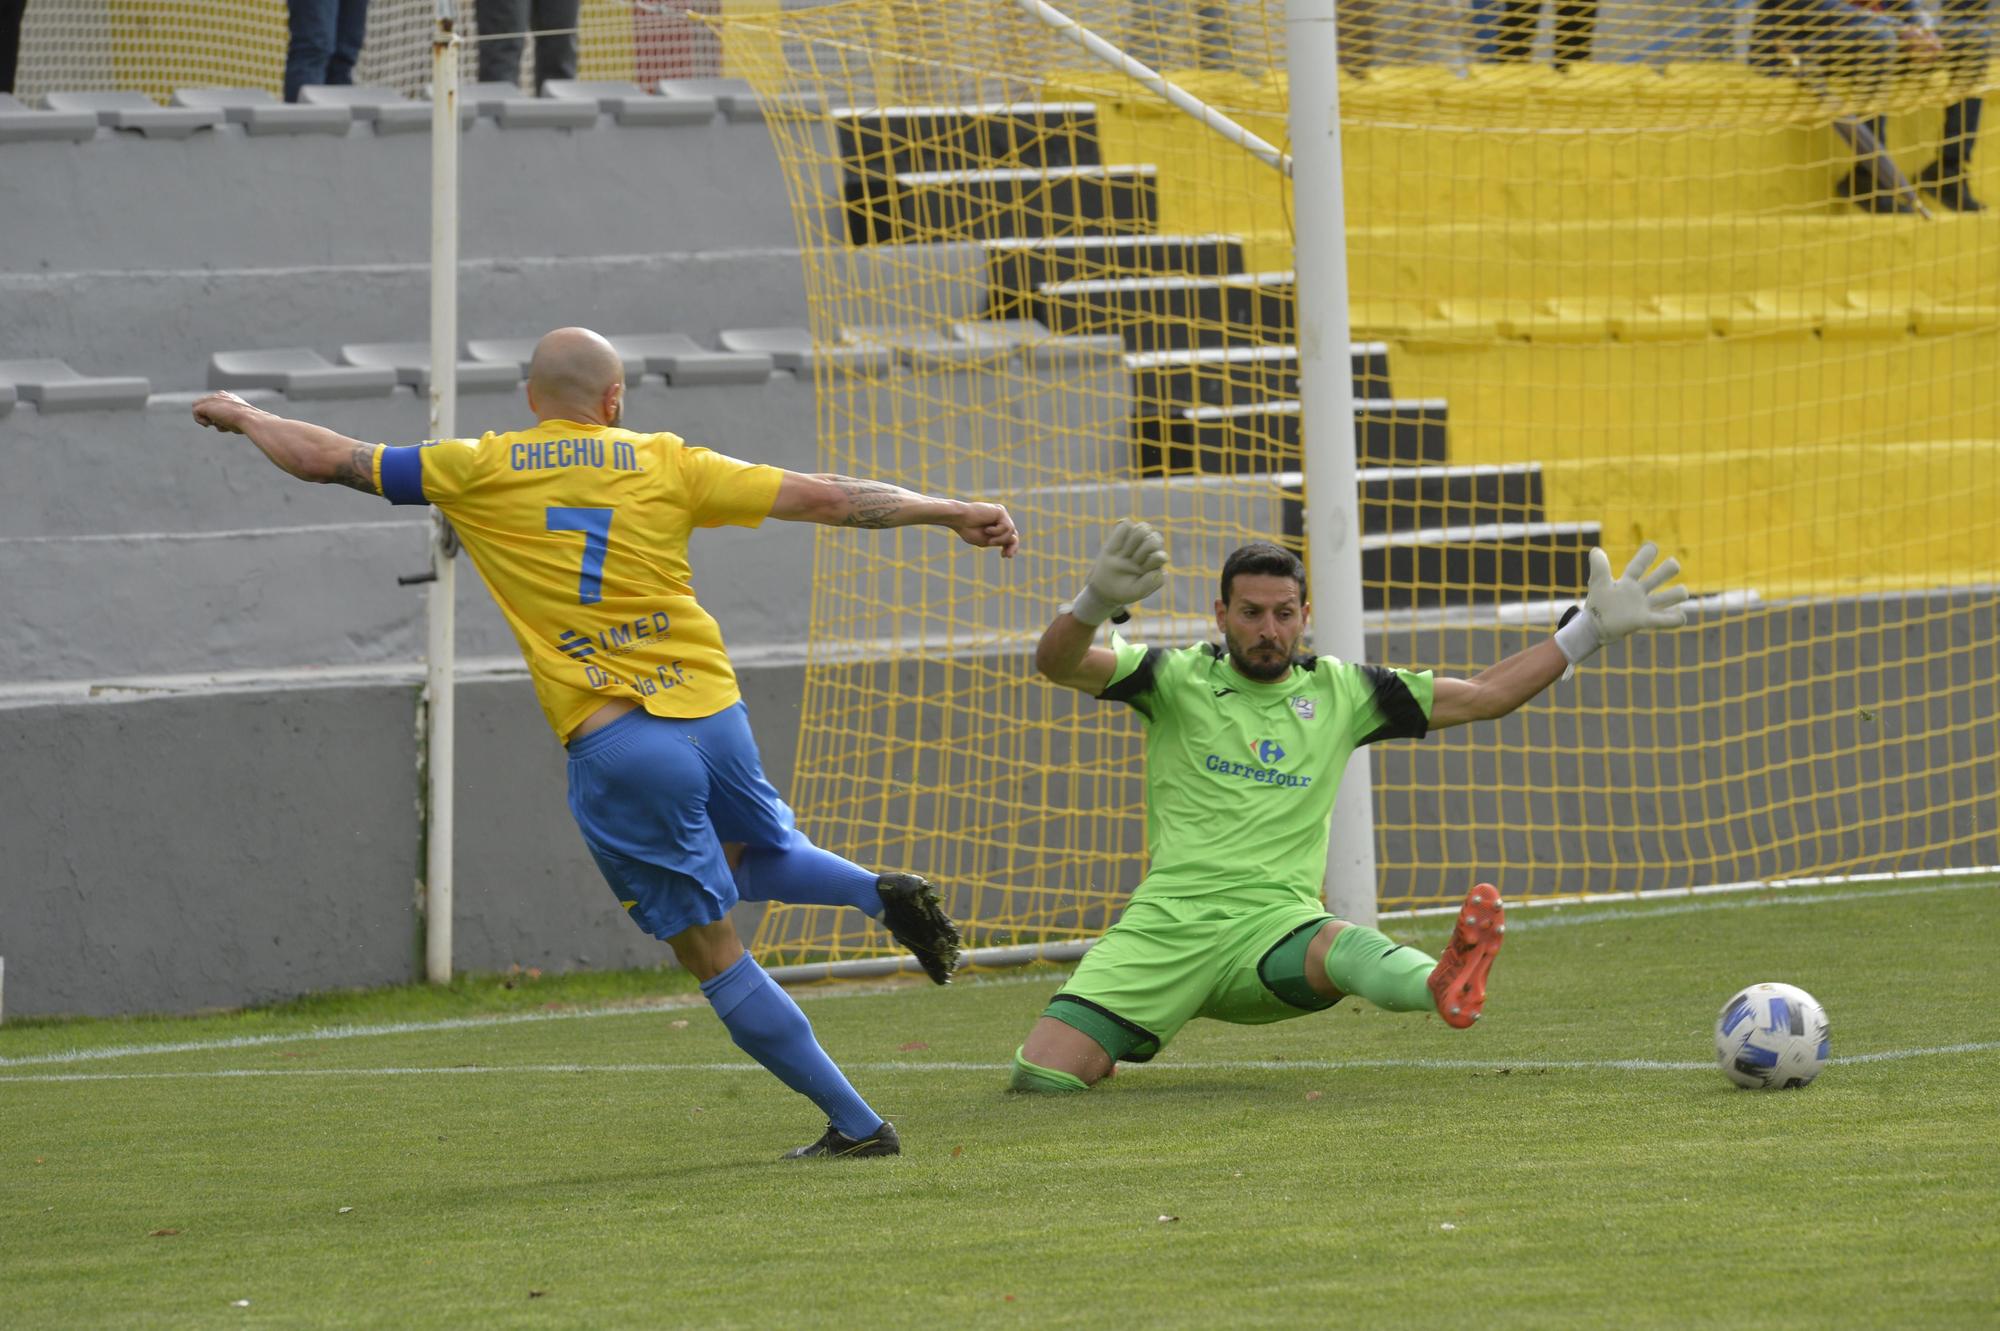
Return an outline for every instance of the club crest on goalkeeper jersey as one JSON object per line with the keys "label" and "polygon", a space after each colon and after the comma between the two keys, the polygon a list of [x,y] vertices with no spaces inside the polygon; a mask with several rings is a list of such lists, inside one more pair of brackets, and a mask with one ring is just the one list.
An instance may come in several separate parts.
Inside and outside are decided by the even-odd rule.
{"label": "club crest on goalkeeper jersey", "polygon": [[688,538],[696,527],[758,526],[771,510],[783,472],[687,444],[679,436],[549,420],[531,430],[376,449],[376,480],[384,497],[397,504],[436,504],[449,518],[515,634],[543,709],[559,740],[610,698],[632,698],[654,715],[679,719],[713,715],[741,697],[716,621],[696,602],[687,554]]}
{"label": "club crest on goalkeeper jersey", "polygon": [[1286,677],[1270,682],[1253,681],[1236,671],[1221,648],[1206,643],[1175,650],[1142,647],[1112,635],[1116,667],[1100,698],[1130,704],[1146,721],[1147,839],[1150,869],[1133,896],[1184,897],[1222,893],[1283,895],[1288,892],[1316,905],[1321,899],[1335,796],[1352,752],[1367,743],[1426,734],[1433,697],[1432,673],[1353,665],[1326,656],[1295,664]]}

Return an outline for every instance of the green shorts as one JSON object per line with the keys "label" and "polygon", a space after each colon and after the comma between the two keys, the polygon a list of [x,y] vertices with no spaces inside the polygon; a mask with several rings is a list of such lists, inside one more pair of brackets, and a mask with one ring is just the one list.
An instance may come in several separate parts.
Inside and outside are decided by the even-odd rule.
{"label": "green shorts", "polygon": [[1136,899],[1083,960],[1043,1013],[1087,1034],[1117,1060],[1148,1062],[1189,1021],[1199,1016],[1237,1024],[1267,1024],[1327,1008],[1335,1003],[1301,987],[1296,976],[1265,975],[1263,963],[1289,941],[1306,942],[1321,923],[1333,918],[1319,905],[1294,899],[1247,904],[1206,897]]}

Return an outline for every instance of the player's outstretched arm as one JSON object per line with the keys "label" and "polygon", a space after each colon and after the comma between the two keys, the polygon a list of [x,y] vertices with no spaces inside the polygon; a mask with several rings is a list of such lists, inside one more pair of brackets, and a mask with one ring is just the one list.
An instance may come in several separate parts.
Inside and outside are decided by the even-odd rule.
{"label": "player's outstretched arm", "polygon": [[1036,645],[1036,669],[1050,681],[1096,695],[1110,683],[1117,662],[1114,653],[1093,643],[1100,624],[1126,607],[1152,596],[1164,582],[1167,559],[1164,537],[1147,523],[1120,520],[1107,537],[1082,590],[1070,604],[1061,608]]}
{"label": "player's outstretched arm", "polygon": [[831,474],[811,475],[785,471],[769,516],[784,520],[864,528],[885,528],[935,524],[949,529],[974,547],[998,547],[1005,558],[1015,555],[1019,535],[1006,509],[998,504],[952,500],[923,495],[889,483]]}
{"label": "player's outstretched arm", "polygon": [[319,483],[338,483],[369,494],[379,493],[374,474],[375,446],[310,423],[281,417],[257,407],[230,392],[208,393],[193,404],[193,415],[198,424],[224,432],[244,434],[277,466],[299,479]]}
{"label": "player's outstretched arm", "polygon": [[1684,585],[1669,585],[1679,572],[1678,561],[1671,557],[1656,562],[1658,547],[1649,541],[1641,547],[1620,577],[1612,578],[1609,558],[1601,548],[1591,550],[1589,587],[1581,609],[1548,640],[1504,660],[1469,680],[1435,679],[1430,729],[1436,730],[1476,720],[1493,719],[1510,713],[1602,648],[1639,630],[1679,626],[1685,622],[1683,603],[1689,595]]}

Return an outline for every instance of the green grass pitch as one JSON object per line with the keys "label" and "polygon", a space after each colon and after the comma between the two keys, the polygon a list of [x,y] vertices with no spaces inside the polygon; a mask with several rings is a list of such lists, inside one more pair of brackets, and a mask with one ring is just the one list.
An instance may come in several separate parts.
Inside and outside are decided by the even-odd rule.
{"label": "green grass pitch", "polygon": [[[1938,881],[1515,911],[1485,1021],[1468,1033],[1356,1003],[1270,1028],[1192,1025],[1164,1056],[1081,1097],[1003,1095],[1005,1061],[1061,977],[1054,971],[801,995],[824,1043],[903,1133],[907,1154],[892,1161],[779,1163],[778,1153],[820,1132],[813,1109],[746,1062],[703,1006],[606,1010],[601,980],[542,981],[504,995],[538,1019],[438,1021],[486,999],[406,991],[233,1017],[0,1028],[0,1321],[9,1326],[645,1327],[1303,1327],[1991,1327],[2000,1324],[2000,1025],[1992,980],[2000,885]],[[1835,1062],[1803,1092],[1738,1092],[1712,1067],[1711,1026],[1724,999],[1757,980],[1786,980],[1812,991],[1831,1013]],[[1447,921],[1389,921],[1388,932],[1435,949]],[[415,1029],[329,1032],[328,1024],[400,1020]],[[180,1050],[88,1056],[147,1043]]]}

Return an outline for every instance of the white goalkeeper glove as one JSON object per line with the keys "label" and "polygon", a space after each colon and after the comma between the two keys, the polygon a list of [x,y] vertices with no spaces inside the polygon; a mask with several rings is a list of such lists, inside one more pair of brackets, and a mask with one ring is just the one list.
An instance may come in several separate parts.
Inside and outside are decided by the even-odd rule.
{"label": "white goalkeeper glove", "polygon": [[1588,590],[1581,610],[1558,628],[1554,639],[1573,668],[1601,648],[1641,629],[1675,627],[1685,623],[1685,610],[1680,606],[1690,595],[1684,585],[1665,586],[1681,571],[1676,559],[1668,557],[1652,568],[1659,548],[1650,541],[1641,546],[1620,577],[1612,579],[1609,558],[1601,548],[1593,548],[1589,557],[1590,570]]}
{"label": "white goalkeeper glove", "polygon": [[1120,612],[1128,605],[1147,599],[1163,585],[1168,556],[1163,535],[1148,524],[1127,519],[1116,523],[1100,551],[1082,590],[1066,609],[1080,621],[1096,627]]}

